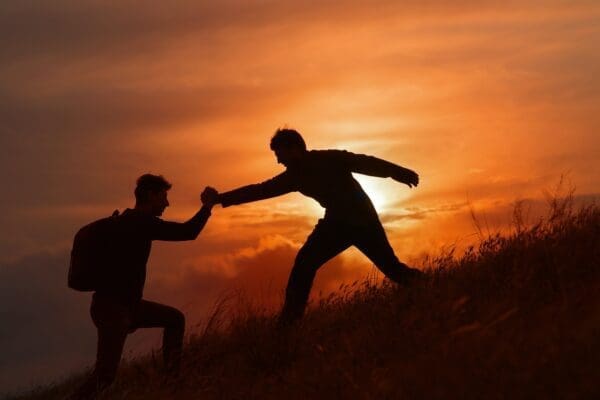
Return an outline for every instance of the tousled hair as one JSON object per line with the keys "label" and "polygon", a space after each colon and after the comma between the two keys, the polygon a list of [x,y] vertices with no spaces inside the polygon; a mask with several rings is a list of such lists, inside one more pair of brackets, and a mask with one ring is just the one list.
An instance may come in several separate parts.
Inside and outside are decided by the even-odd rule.
{"label": "tousled hair", "polygon": [[161,175],[154,175],[149,173],[141,176],[137,179],[136,186],[134,193],[137,202],[144,202],[148,200],[148,195],[152,192],[156,192],[164,190],[168,190],[173,186]]}
{"label": "tousled hair", "polygon": [[306,145],[304,140],[298,131],[293,129],[285,128],[278,128],[271,140],[270,144],[270,148],[273,150],[280,147],[299,147],[303,150],[306,150]]}

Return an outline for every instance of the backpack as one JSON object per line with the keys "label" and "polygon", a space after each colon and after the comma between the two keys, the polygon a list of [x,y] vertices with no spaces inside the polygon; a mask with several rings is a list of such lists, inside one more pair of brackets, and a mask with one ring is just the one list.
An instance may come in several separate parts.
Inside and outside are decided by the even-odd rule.
{"label": "backpack", "polygon": [[98,287],[99,283],[107,278],[107,265],[111,260],[115,248],[114,244],[115,240],[118,236],[118,223],[120,219],[119,211],[115,210],[111,216],[100,219],[82,227],[77,233],[74,238],[70,261],[68,276],[68,287],[78,291],[95,291]]}

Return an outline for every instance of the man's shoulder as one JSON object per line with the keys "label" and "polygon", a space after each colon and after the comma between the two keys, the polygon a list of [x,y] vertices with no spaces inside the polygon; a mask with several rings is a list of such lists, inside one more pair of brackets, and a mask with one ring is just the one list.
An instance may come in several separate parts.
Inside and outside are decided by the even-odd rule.
{"label": "man's shoulder", "polygon": [[162,222],[162,219],[156,216],[150,214],[144,213],[134,209],[126,209],[119,215],[123,221],[127,221],[132,223],[146,226]]}
{"label": "man's shoulder", "polygon": [[318,150],[311,150],[308,152],[310,157],[319,158],[337,158],[344,157],[350,154],[348,151],[339,149],[322,149]]}
{"label": "man's shoulder", "polygon": [[345,150],[335,149],[324,149],[322,150],[313,150],[309,151],[309,159],[314,162],[323,162],[331,165],[338,164],[345,164],[348,160],[352,153]]}

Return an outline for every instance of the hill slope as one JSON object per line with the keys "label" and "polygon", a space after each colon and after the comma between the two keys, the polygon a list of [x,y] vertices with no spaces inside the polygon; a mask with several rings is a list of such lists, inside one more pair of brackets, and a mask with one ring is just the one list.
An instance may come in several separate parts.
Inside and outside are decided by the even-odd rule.
{"label": "hill slope", "polygon": [[[161,377],[159,363],[151,356],[124,366],[115,385],[100,398],[109,399],[275,399],[350,398],[370,399],[403,398],[600,398],[600,209],[592,205],[573,214],[567,204],[555,204],[552,213],[546,221],[524,230],[519,223],[511,236],[490,236],[458,259],[449,255],[430,260],[426,279],[410,287],[401,289],[364,282],[342,289],[339,295],[324,300],[314,306],[300,325],[287,332],[275,329],[273,318],[259,311],[236,313],[231,324],[220,324],[227,315],[216,313],[203,333],[191,338],[186,348],[184,373],[177,380],[169,381]],[[61,399],[81,381],[80,376],[69,381],[19,398],[24,399]]]}

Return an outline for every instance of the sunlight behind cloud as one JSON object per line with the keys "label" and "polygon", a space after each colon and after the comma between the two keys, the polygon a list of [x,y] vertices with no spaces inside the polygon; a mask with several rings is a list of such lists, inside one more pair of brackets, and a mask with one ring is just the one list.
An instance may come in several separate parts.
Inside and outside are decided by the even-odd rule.
{"label": "sunlight behind cloud", "polygon": [[396,189],[391,186],[399,184],[391,180],[357,174],[353,174],[355,178],[361,185],[370,198],[377,211],[381,213],[385,212],[391,204],[397,203],[407,197],[402,196]]}

